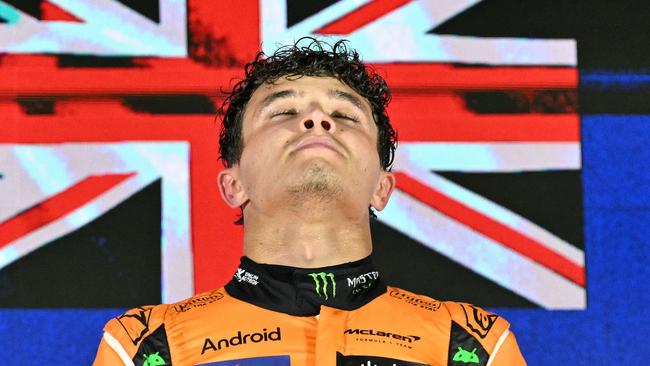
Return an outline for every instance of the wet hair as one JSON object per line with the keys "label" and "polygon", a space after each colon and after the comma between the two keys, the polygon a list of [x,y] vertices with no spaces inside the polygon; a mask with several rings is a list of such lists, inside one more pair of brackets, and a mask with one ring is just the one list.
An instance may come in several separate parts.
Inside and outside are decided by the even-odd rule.
{"label": "wet hair", "polygon": [[[304,36],[292,45],[283,46],[268,56],[263,52],[259,52],[253,61],[245,64],[245,78],[236,83],[232,90],[227,95],[218,112],[222,119],[219,140],[220,158],[228,168],[239,163],[244,146],[242,132],[244,110],[252,95],[261,85],[274,82],[283,77],[299,78],[303,76],[324,77],[334,77],[349,87],[369,102],[378,131],[377,148],[380,164],[385,171],[391,170],[397,143],[397,134],[391,124],[385,109],[391,98],[390,91],[385,80],[372,69],[363,64],[357,51],[348,47],[347,41],[341,40],[331,45],[323,41]],[[243,222],[242,218],[238,219],[238,224]],[[371,209],[370,216],[375,217]]]}

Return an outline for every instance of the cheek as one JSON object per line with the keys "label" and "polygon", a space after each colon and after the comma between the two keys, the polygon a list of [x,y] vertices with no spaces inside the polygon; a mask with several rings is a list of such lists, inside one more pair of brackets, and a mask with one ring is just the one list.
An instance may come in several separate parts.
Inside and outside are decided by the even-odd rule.
{"label": "cheek", "polygon": [[[277,138],[273,139],[270,137],[266,138],[258,136],[254,137],[246,141],[241,157],[242,175],[248,184],[254,184],[274,173],[274,167],[277,163],[279,158],[278,154],[283,148],[277,143],[271,143],[278,140]],[[280,144],[285,143],[281,139]]]}
{"label": "cheek", "polygon": [[377,138],[373,136],[365,136],[363,140],[363,144],[365,153],[365,160],[369,167],[374,167],[379,165],[379,155],[377,143]]}

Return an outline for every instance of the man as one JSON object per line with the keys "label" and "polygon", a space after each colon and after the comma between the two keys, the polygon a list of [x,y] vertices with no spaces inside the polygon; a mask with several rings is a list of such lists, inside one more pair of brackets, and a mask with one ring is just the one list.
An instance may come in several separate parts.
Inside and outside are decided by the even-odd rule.
{"label": "man", "polygon": [[331,47],[314,39],[303,39],[268,57],[261,53],[247,66],[245,79],[237,84],[224,104],[223,123],[220,137],[221,155],[227,168],[219,174],[218,184],[227,205],[243,210],[239,223],[244,223],[244,256],[232,280],[225,287],[175,304],[138,307],[108,322],[94,365],[306,365],[507,365],[526,365],[505,319],[468,304],[438,301],[385,285],[369,258],[372,249],[369,221],[374,209],[383,210],[396,183],[390,171],[397,137],[384,110],[391,96],[384,80],[361,63],[358,54],[339,41]]}

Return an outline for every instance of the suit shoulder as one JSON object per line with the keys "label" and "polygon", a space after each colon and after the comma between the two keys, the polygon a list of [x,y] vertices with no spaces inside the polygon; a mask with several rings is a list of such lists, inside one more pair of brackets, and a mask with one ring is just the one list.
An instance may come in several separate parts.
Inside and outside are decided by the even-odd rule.
{"label": "suit shoulder", "polygon": [[175,323],[191,319],[195,313],[200,313],[202,309],[206,309],[226,296],[224,289],[217,289],[199,294],[172,304],[151,305],[135,307],[109,321],[103,329],[110,334],[123,345],[131,344],[137,347],[139,343],[161,326],[173,327]]}
{"label": "suit shoulder", "polygon": [[189,325],[205,321],[218,301],[226,297],[223,288],[196,295],[175,303],[150,306],[140,306],[129,310],[123,314],[111,319],[104,328],[104,338],[110,347],[120,355],[138,362],[135,364],[142,364],[147,357],[159,357],[168,364],[171,360],[170,339],[173,339]]}
{"label": "suit shoulder", "polygon": [[387,291],[387,295],[392,298],[408,307],[412,307],[424,310],[431,311],[438,311],[441,307],[442,303],[439,301],[425,295],[417,294],[407,290],[401,289],[396,287],[388,286]]}
{"label": "suit shoulder", "polygon": [[135,307],[116,317],[108,321],[103,330],[109,334],[111,338],[118,342],[130,357],[135,354],[143,341],[154,333],[164,324],[169,305],[162,304],[160,305],[152,305]]}
{"label": "suit shoulder", "polygon": [[444,308],[448,311],[452,322],[452,334],[456,330],[457,333],[466,333],[479,341],[489,354],[491,353],[509,332],[510,325],[508,321],[497,315],[472,304],[460,302],[446,301],[443,304]]}

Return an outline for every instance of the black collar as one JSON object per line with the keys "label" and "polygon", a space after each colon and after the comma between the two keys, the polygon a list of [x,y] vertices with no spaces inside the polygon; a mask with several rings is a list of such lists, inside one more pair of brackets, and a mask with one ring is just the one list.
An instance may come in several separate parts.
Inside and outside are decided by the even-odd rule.
{"label": "black collar", "polygon": [[368,303],[386,291],[386,286],[380,278],[379,272],[374,269],[369,257],[358,261],[328,267],[307,269],[279,265],[259,264],[246,257],[242,257],[240,265],[235,274],[225,288],[231,296],[264,308],[298,316],[312,316],[319,314],[321,305],[347,310],[356,309]]}

